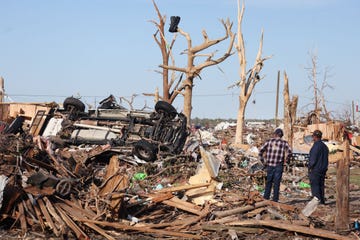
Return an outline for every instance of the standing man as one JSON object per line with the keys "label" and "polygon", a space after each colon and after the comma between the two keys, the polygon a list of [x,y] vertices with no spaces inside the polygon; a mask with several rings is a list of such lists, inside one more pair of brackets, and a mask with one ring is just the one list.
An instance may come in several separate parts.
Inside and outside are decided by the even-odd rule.
{"label": "standing man", "polygon": [[318,130],[315,130],[312,135],[314,142],[309,154],[309,163],[308,165],[309,177],[311,188],[312,196],[317,198],[320,202],[320,204],[325,204],[325,178],[328,167],[328,158],[329,150],[327,146],[322,142],[322,132]]}
{"label": "standing man", "polygon": [[272,201],[278,202],[279,198],[279,194],[280,184],[282,178],[283,168],[287,160],[291,157],[292,151],[287,141],[281,139],[283,136],[283,131],[279,128],[274,131],[272,138],[266,141],[262,147],[260,148],[259,155],[261,161],[266,167],[267,175],[266,179],[266,183],[264,197],[266,199],[270,199],[270,195],[273,186],[273,196]]}

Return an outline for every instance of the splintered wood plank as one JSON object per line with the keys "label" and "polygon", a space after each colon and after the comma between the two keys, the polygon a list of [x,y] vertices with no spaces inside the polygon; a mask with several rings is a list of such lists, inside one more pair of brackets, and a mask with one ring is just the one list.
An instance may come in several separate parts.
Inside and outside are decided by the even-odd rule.
{"label": "splintered wood plank", "polygon": [[185,219],[180,220],[176,220],[172,222],[157,223],[157,224],[150,223],[146,224],[146,227],[151,228],[159,228],[172,227],[181,226],[190,222],[196,221],[198,220],[198,216],[190,216]]}
{"label": "splintered wood plank", "polygon": [[197,184],[185,185],[173,187],[160,189],[161,190],[156,190],[153,192],[177,192],[177,191],[193,189],[197,188],[206,187],[210,185],[210,183],[199,183],[201,184]]}
{"label": "splintered wood plank", "polygon": [[27,218],[28,224],[32,227],[34,224],[34,222],[38,222],[38,221],[35,215],[35,211],[31,203],[30,199],[26,199],[28,200],[24,200],[22,201],[26,212],[26,215],[28,215],[32,218]]}
{"label": "splintered wood plank", "polygon": [[183,201],[177,198],[178,197],[174,197],[169,200],[166,200],[162,202],[164,204],[189,212],[200,216],[202,213],[198,206],[195,205],[188,202]]}
{"label": "splintered wood plank", "polygon": [[23,237],[26,234],[27,230],[27,226],[25,214],[24,207],[22,202],[21,201],[18,205],[19,213],[19,218],[21,226],[22,232]]}
{"label": "splintered wood plank", "polygon": [[234,230],[237,232],[245,233],[250,234],[260,234],[265,231],[262,229],[250,227],[246,227],[232,226],[216,224],[217,225],[206,224],[202,224],[201,227],[203,230],[212,231],[216,231],[218,232],[226,230]]}
{"label": "splintered wood plank", "polygon": [[62,232],[64,232],[65,228],[65,223],[58,214],[53,206],[47,197],[44,197],[43,199],[48,210],[48,211],[55,220],[59,230]]}
{"label": "splintered wood plank", "polygon": [[81,212],[82,215],[92,219],[97,217],[97,216],[94,212],[89,209],[85,209],[80,206],[80,205],[76,203],[65,199],[60,199],[59,197],[59,200],[63,203],[57,203],[55,204],[60,204],[63,209],[71,209],[69,210],[71,211],[77,211]]}
{"label": "splintered wood plank", "polygon": [[172,236],[189,239],[201,239],[201,236],[192,234],[164,230],[148,228],[144,223],[141,227],[132,226],[114,222],[109,222],[99,221],[87,219],[79,219],[79,221],[85,222],[87,221],[96,224],[113,228],[126,231],[136,231],[146,233],[156,234],[162,236]]}
{"label": "splintered wood plank", "polygon": [[146,200],[150,200],[152,202],[156,203],[173,198],[175,196],[170,192],[165,192],[165,193],[149,194],[148,195],[148,199]]}
{"label": "splintered wood plank", "polygon": [[103,229],[96,225],[92,223],[83,223],[87,226],[91,228],[95,231],[97,232],[106,238],[106,239],[110,240],[114,240],[116,239],[106,233],[107,232],[103,230]]}
{"label": "splintered wood plank", "polygon": [[[59,203],[61,204],[56,204],[55,207],[57,209],[61,208],[62,210],[68,212],[66,213],[70,215],[75,219],[73,220],[79,221],[79,219],[83,219],[84,215],[80,214],[82,213],[78,211],[71,211],[73,210],[66,205],[64,204]],[[95,224],[88,222],[83,222],[83,224],[84,224],[100,234],[109,240],[114,240],[116,239],[106,233],[107,232]],[[63,208],[61,207],[65,207],[65,209]]]}
{"label": "splintered wood plank", "polygon": [[38,199],[37,202],[41,210],[41,211],[45,218],[47,224],[49,225],[50,229],[52,229],[54,233],[57,237],[60,236],[61,233],[59,232],[54,223],[42,199]]}
{"label": "splintered wood plank", "polygon": [[348,240],[349,238],[350,237],[339,235],[330,231],[325,230],[316,228],[317,229],[313,228],[295,225],[287,223],[282,223],[278,221],[272,220],[245,220],[243,221],[239,221],[230,223],[227,225],[236,226],[264,226],[268,227],[281,229],[305,234],[324,238],[340,240]]}
{"label": "splintered wood plank", "polygon": [[260,214],[264,211],[266,211],[266,208],[264,207],[260,208],[258,208],[251,211],[246,214],[247,217],[250,218],[256,216],[258,214]]}
{"label": "splintered wood plank", "polygon": [[193,220],[188,219],[190,220],[189,221],[185,223],[181,226],[181,229],[194,224],[200,222],[202,218],[206,217],[209,214],[210,210],[210,205],[211,204],[207,203],[204,208],[201,212],[202,213]]}
{"label": "splintered wood plank", "polygon": [[119,174],[120,170],[119,160],[117,155],[113,155],[115,156],[112,156],[106,169],[106,173],[104,177],[106,179],[104,184],[100,190],[98,194],[100,196],[105,197],[109,195],[111,196],[110,201],[110,205],[112,209],[119,209],[122,201],[123,197],[113,197],[112,194],[114,192],[120,191],[129,187],[129,181],[128,176]]}
{"label": "splintered wood plank", "polygon": [[90,239],[82,229],[60,208],[57,208],[58,211],[67,225],[75,234],[77,238],[78,239],[83,240],[88,240]]}
{"label": "splintered wood plank", "polygon": [[246,212],[253,210],[257,208],[263,207],[269,204],[270,201],[263,201],[255,203],[255,205],[249,205],[233,209],[222,211],[214,211],[213,214],[218,217],[224,217],[241,213]]}
{"label": "splintered wood plank", "polygon": [[75,205],[71,205],[63,203],[55,203],[55,205],[60,206],[64,211],[81,216],[93,219],[94,218],[97,216],[94,214],[90,214],[92,213],[85,209],[83,209],[81,208],[74,204]]}
{"label": "splintered wood plank", "polygon": [[36,214],[37,218],[39,221],[39,223],[43,231],[44,231],[46,226],[45,227],[45,223],[43,219],[43,215],[42,215],[38,205],[33,205],[34,210]]}

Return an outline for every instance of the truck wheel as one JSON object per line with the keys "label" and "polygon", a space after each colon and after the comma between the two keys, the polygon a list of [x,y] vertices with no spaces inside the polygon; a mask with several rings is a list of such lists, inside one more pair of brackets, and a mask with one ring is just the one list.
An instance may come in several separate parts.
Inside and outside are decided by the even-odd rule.
{"label": "truck wheel", "polygon": [[155,106],[155,111],[160,114],[164,113],[166,117],[167,115],[171,119],[175,118],[175,117],[177,113],[176,109],[170,104],[168,102],[162,101],[158,101]]}
{"label": "truck wheel", "polygon": [[146,161],[155,161],[157,157],[157,147],[153,144],[152,144],[145,140],[141,140],[137,142],[136,142],[133,149],[133,154],[139,158]]}
{"label": "truck wheel", "polygon": [[63,106],[66,111],[70,112],[74,110],[80,112],[84,112],[85,108],[85,104],[83,102],[76,98],[72,97],[69,97],[65,99],[63,103]]}
{"label": "truck wheel", "polygon": [[71,191],[71,182],[68,180],[63,180],[65,179],[61,180],[57,183],[57,184],[55,189],[58,194],[63,197],[65,197],[69,195]]}

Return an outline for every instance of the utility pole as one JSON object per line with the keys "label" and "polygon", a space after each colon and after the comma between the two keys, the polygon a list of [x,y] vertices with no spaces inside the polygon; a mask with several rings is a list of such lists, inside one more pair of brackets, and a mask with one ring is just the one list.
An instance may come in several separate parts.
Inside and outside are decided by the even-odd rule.
{"label": "utility pole", "polygon": [[275,118],[275,125],[277,128],[278,122],[278,110],[279,94],[279,89],[280,75],[280,71],[278,71],[277,84],[276,99],[276,103]]}
{"label": "utility pole", "polygon": [[0,76],[0,102],[1,104],[4,100],[5,91],[4,86],[4,81],[3,77]]}
{"label": "utility pole", "polygon": [[342,158],[336,163],[337,168],[336,173],[336,207],[335,224],[335,228],[337,233],[347,232],[349,229],[349,185],[350,177],[349,179],[350,173],[350,144],[348,140],[345,140],[342,147],[344,151]]}
{"label": "utility pole", "polygon": [[352,122],[355,126],[355,105],[353,100],[352,103]]}

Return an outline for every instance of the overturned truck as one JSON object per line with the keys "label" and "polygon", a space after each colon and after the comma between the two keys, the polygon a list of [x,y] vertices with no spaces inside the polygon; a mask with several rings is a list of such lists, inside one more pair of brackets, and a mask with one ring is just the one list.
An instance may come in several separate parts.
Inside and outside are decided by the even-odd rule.
{"label": "overturned truck", "polygon": [[65,145],[96,144],[105,144],[110,143],[112,151],[130,153],[142,160],[149,161],[153,161],[157,159],[158,154],[179,154],[182,150],[189,132],[186,125],[187,120],[185,115],[177,112],[175,108],[170,104],[164,101],[158,101],[153,112],[141,110],[129,110],[117,104],[114,97],[111,95],[102,101],[97,109],[89,110],[85,112],[85,105],[79,99],[72,97],[66,98],[63,104],[63,109],[55,108],[48,116],[40,132],[43,137],[47,137],[53,141]]}

